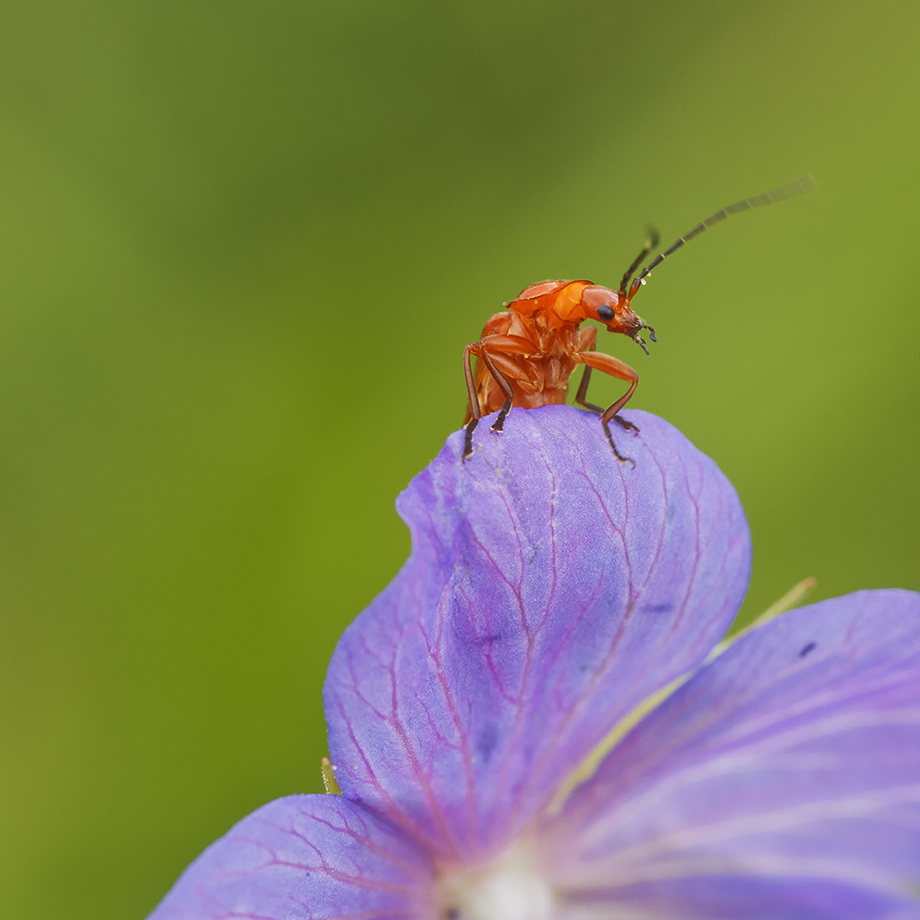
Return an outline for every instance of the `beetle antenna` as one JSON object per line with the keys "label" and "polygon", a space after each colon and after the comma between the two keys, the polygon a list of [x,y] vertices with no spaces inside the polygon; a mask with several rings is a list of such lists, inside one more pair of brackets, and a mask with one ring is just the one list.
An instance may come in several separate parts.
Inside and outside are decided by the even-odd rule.
{"label": "beetle antenna", "polygon": [[647,256],[658,244],[660,238],[657,230],[652,227],[647,228],[648,238],[643,248],[624,274],[617,292],[625,296],[627,287],[632,276],[642,262]]}
{"label": "beetle antenna", "polygon": [[665,259],[684,246],[688,241],[697,236],[713,225],[725,219],[731,215],[790,198],[814,188],[817,184],[812,175],[807,175],[793,182],[769,192],[750,198],[744,199],[726,207],[707,218],[675,242],[670,248],[659,254],[642,271],[632,283],[629,294],[630,299],[653,269]]}

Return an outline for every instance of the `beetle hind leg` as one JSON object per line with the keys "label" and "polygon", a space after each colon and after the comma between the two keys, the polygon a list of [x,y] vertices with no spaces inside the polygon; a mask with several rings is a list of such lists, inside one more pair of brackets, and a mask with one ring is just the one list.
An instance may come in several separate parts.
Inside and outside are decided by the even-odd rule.
{"label": "beetle hind leg", "polygon": [[491,429],[494,433],[502,433],[505,419],[512,405],[514,391],[508,379],[496,365],[483,343],[469,343],[464,352],[464,369],[469,401],[469,419],[465,427],[464,450],[462,457],[464,461],[473,453],[473,434],[483,411],[479,398],[479,393],[472,367],[471,358],[474,354],[481,360],[505,396],[505,400]]}
{"label": "beetle hind leg", "polygon": [[505,419],[512,405],[512,401],[510,398],[505,400],[494,423],[491,427],[492,432],[502,433]]}
{"label": "beetle hind leg", "polygon": [[486,348],[481,348],[480,355],[490,373],[505,397],[504,402],[495,421],[491,427],[492,432],[502,433],[505,419],[512,405],[514,391],[508,379],[496,365]]}
{"label": "beetle hind leg", "polygon": [[462,460],[466,460],[473,452],[473,434],[478,423],[479,419],[473,416],[464,427],[465,434],[464,441],[464,448],[462,456]]}

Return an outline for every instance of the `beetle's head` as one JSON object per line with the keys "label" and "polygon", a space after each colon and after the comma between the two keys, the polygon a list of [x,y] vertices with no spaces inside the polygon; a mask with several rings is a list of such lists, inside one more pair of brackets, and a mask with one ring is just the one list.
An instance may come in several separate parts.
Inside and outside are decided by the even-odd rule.
{"label": "beetle's head", "polygon": [[643,321],[630,307],[630,297],[624,294],[599,285],[589,285],[582,291],[581,300],[586,317],[604,323],[608,331],[626,335],[634,340],[648,354],[646,343],[640,334],[642,329],[647,329],[652,342],[657,342],[654,329]]}

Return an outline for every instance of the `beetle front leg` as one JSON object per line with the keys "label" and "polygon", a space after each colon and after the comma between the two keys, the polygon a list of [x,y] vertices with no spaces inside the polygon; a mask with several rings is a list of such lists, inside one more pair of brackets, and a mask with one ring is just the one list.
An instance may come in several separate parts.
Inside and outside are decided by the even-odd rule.
{"label": "beetle front leg", "polygon": [[[619,417],[617,413],[627,404],[638,386],[638,374],[633,368],[612,356],[591,350],[573,354],[575,361],[586,365],[586,372],[592,368],[597,369],[619,379],[629,382],[630,386],[626,393],[617,400],[603,412],[601,417],[602,425],[610,445],[617,459],[623,462],[629,461],[635,466],[633,459],[621,455],[615,444],[608,424],[615,419],[622,428],[638,433],[639,428],[627,420]],[[584,399],[587,384],[583,378],[576,401]]]}
{"label": "beetle front leg", "polygon": [[[604,408],[595,404],[588,402],[586,398],[592,367],[585,361],[585,367],[575,399],[576,404],[600,415],[604,414]],[[579,349],[581,353],[589,352],[595,354],[597,331],[596,327],[587,327],[580,332]],[[638,433],[639,429],[631,422],[615,414],[616,422],[626,430],[633,430]],[[635,375],[631,368],[621,362],[617,362],[621,366]],[[604,422],[604,427],[609,439],[609,429]],[[628,377],[622,377],[619,379],[631,379]],[[631,395],[631,391],[627,395],[627,400]],[[620,376],[618,373],[612,376]]]}
{"label": "beetle front leg", "polygon": [[637,435],[641,430],[635,424],[619,415],[615,415],[613,419],[620,427],[627,431],[631,430]]}

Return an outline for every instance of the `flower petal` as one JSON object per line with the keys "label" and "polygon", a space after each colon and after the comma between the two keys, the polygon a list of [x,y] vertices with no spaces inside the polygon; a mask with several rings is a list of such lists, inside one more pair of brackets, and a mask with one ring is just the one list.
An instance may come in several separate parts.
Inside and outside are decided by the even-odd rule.
{"label": "flower petal", "polygon": [[918,920],[916,904],[858,886],[812,878],[791,886],[788,881],[756,877],[727,876],[718,878],[684,878],[676,880],[664,879],[617,888],[613,894],[595,891],[559,908],[553,920]]}
{"label": "flower petal", "polygon": [[862,592],[795,610],[743,636],[652,712],[606,757],[594,777],[577,790],[543,837],[544,857],[556,883],[574,903],[649,909],[650,916],[760,918],[920,918],[920,594],[896,590]]}
{"label": "flower petal", "polygon": [[620,449],[635,459],[635,467],[615,460],[596,416],[564,405],[512,411],[500,435],[479,424],[473,455],[462,461],[463,432],[453,434],[439,455],[399,498],[398,509],[412,531],[413,553],[395,580],[346,631],[332,659],[324,691],[331,750],[342,791],[402,826],[445,859],[493,852],[518,832],[551,799],[565,777],[624,715],[644,698],[702,660],[732,622],[747,586],[750,556],[748,528],[734,489],[714,464],[665,421],[639,411],[626,414],[642,428],[638,436],[616,429]]}
{"label": "flower petal", "polygon": [[307,920],[360,918],[364,920],[428,920],[435,915],[433,870],[428,857],[401,833],[341,796],[302,795],[272,801],[240,822],[192,863],[148,920]]}

